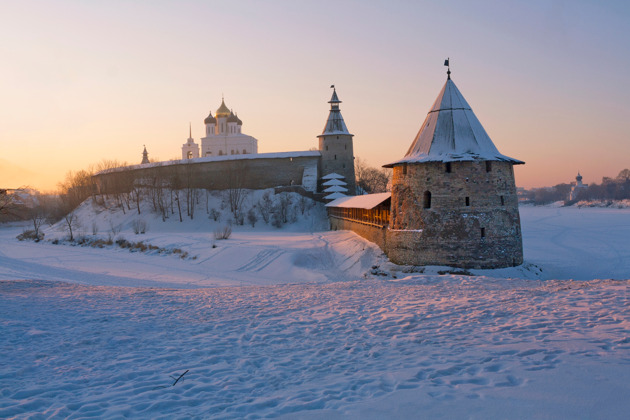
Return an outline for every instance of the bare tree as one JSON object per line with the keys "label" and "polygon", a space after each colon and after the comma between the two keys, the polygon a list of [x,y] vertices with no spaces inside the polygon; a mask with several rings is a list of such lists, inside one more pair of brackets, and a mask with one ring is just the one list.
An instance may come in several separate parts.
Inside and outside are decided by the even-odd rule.
{"label": "bare tree", "polygon": [[247,169],[243,162],[230,162],[227,172],[228,180],[227,199],[230,209],[236,221],[243,219],[243,204],[249,192],[244,187],[246,184],[248,174],[247,173]]}
{"label": "bare tree", "polygon": [[258,202],[256,207],[264,222],[267,224],[269,223],[271,215],[273,211],[273,202],[270,195],[270,191],[266,191]]}
{"label": "bare tree", "polygon": [[355,161],[355,169],[356,185],[368,194],[383,192],[387,191],[387,187],[391,178],[391,170],[385,169],[383,168],[379,169],[369,166],[362,158],[357,158]]}

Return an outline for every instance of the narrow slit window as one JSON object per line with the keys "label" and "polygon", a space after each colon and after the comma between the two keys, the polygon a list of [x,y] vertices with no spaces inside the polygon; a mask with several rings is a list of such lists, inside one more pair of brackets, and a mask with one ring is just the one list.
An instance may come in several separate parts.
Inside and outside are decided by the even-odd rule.
{"label": "narrow slit window", "polygon": [[447,173],[451,173],[452,169],[451,164],[451,162],[446,162],[445,165],[445,172]]}
{"label": "narrow slit window", "polygon": [[465,197],[465,204],[466,206],[470,206],[470,197]]}
{"label": "narrow slit window", "polygon": [[407,174],[407,163],[403,163],[402,168],[402,174],[405,175]]}
{"label": "narrow slit window", "polygon": [[502,206],[503,206],[505,205],[504,196],[500,196],[500,201]]}
{"label": "narrow slit window", "polygon": [[431,192],[429,191],[425,191],[424,195],[423,206],[426,209],[430,209],[431,207]]}
{"label": "narrow slit window", "polygon": [[491,161],[487,161],[485,162],[486,168],[486,172],[491,172],[492,168],[492,164]]}
{"label": "narrow slit window", "polygon": [[481,238],[485,238],[485,228],[482,227],[481,230]]}

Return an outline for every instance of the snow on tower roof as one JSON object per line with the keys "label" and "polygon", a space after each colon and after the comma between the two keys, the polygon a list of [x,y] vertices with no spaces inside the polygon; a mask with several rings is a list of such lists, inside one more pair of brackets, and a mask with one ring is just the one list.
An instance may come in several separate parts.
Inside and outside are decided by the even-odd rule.
{"label": "snow on tower roof", "polygon": [[340,135],[342,134],[347,135],[353,135],[349,133],[339,109],[339,105],[342,101],[339,100],[335,89],[333,84],[330,88],[333,88],[333,93],[330,101],[331,107],[327,121],[323,131],[320,136],[325,135],[329,135],[333,134]]}
{"label": "snow on tower roof", "polygon": [[322,179],[328,180],[331,179],[344,179],[344,176],[336,173],[331,173],[322,177]]}
{"label": "snow on tower roof", "polygon": [[347,183],[339,179],[333,178],[321,184],[324,186],[335,186],[335,185],[339,186],[343,186],[347,185]]}
{"label": "snow on tower roof", "polygon": [[484,160],[506,161],[516,164],[523,164],[524,162],[504,155],[499,152],[453,81],[449,77],[434,103],[411,146],[403,158],[383,167],[391,167],[399,163],[443,162]]}
{"label": "snow on tower roof", "polygon": [[342,186],[338,185],[334,185],[325,189],[324,192],[328,193],[329,192],[348,192],[348,189]]}
{"label": "snow on tower roof", "polygon": [[329,200],[335,200],[340,198],[347,197],[346,195],[340,192],[335,192],[331,194],[324,197],[324,199]]}
{"label": "snow on tower roof", "polygon": [[353,196],[348,196],[339,198],[325,205],[327,207],[351,208],[372,209],[384,202],[391,197],[391,192],[384,192],[386,193],[381,193]]}

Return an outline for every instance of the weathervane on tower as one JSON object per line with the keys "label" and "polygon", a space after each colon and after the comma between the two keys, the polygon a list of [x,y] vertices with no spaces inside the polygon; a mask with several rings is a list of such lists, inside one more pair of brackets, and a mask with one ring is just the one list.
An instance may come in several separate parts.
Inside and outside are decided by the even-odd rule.
{"label": "weathervane on tower", "polygon": [[450,80],[450,73],[451,75],[450,66],[450,58],[447,58],[444,62],[444,66],[446,66],[448,67],[447,74],[447,79]]}

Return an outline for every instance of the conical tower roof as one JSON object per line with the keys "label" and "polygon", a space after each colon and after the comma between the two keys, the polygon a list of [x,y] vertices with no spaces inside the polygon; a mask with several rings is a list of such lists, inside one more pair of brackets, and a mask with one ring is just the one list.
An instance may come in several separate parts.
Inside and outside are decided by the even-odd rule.
{"label": "conical tower roof", "polygon": [[333,93],[330,101],[331,107],[328,118],[325,125],[324,129],[321,135],[317,137],[327,135],[351,135],[348,130],[346,126],[342,116],[340,112],[339,105],[342,101],[339,100],[335,89],[333,84]]}
{"label": "conical tower roof", "polygon": [[406,154],[402,159],[383,166],[390,167],[398,163],[445,162],[483,160],[506,161],[516,164],[523,164],[524,162],[501,154],[492,141],[457,87],[449,77],[439,94],[414,140]]}

